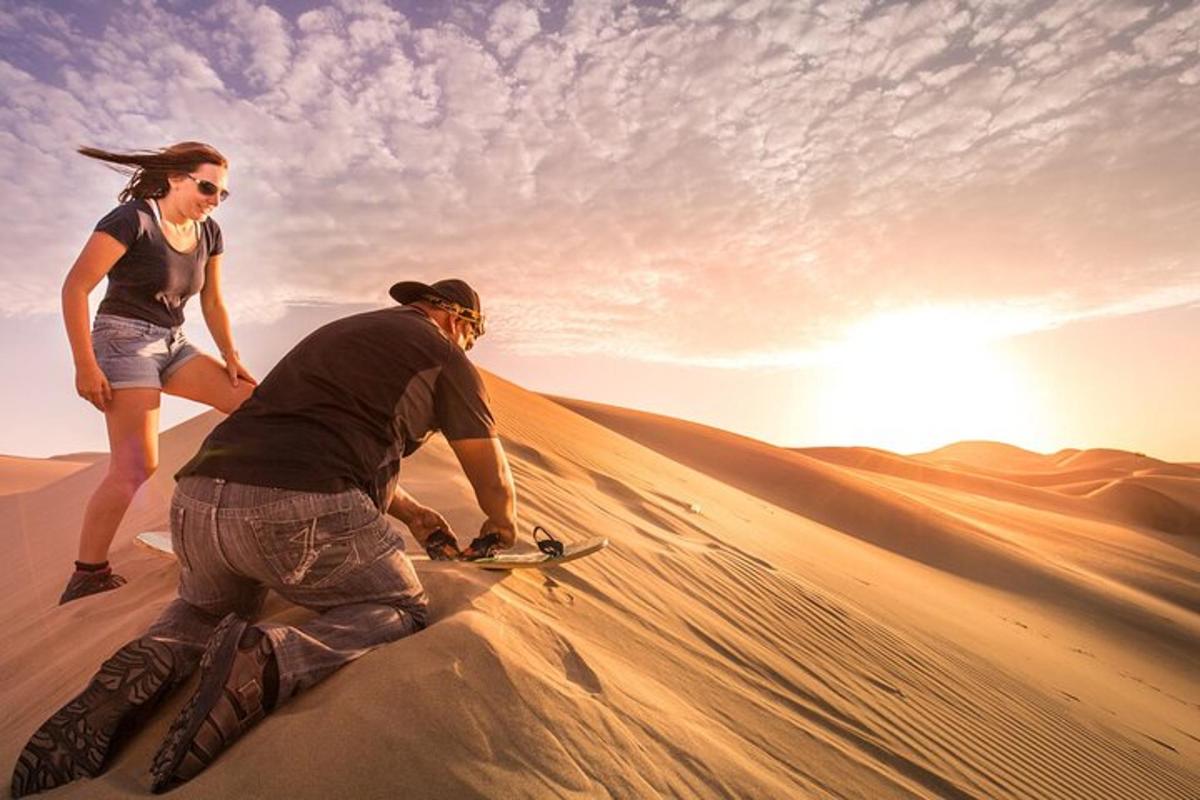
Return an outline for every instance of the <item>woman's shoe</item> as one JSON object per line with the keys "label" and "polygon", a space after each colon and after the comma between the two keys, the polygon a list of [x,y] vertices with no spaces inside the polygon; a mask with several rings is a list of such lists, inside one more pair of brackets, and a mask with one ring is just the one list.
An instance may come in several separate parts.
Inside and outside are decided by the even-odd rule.
{"label": "woman's shoe", "polygon": [[82,597],[119,588],[127,583],[125,578],[113,572],[109,566],[96,571],[75,570],[59,600],[59,606]]}

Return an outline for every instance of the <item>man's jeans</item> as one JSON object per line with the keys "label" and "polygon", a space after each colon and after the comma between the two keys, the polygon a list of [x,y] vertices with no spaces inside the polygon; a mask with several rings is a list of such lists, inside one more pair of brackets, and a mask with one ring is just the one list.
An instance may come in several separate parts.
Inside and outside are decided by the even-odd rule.
{"label": "man's jeans", "polygon": [[164,610],[148,634],[173,646],[183,672],[193,671],[216,624],[230,611],[253,620],[271,588],[291,602],[321,612],[317,617],[299,626],[260,623],[273,645],[279,668],[279,702],[283,701],[374,648],[420,630],[426,626],[428,599],[397,534],[363,491],[323,494],[250,486],[210,478],[186,476],[176,486],[170,512],[171,539],[181,567],[179,597]]}

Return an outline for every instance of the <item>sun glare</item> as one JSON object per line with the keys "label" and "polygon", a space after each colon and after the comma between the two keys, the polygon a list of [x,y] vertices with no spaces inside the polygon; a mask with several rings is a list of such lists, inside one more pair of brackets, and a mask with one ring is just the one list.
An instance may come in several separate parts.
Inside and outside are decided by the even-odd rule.
{"label": "sun glare", "polygon": [[1034,448],[1043,438],[1036,388],[1021,365],[1001,346],[1000,338],[1013,333],[1012,319],[975,309],[919,308],[877,316],[857,325],[824,354],[829,376],[820,399],[821,428],[831,444],[872,446],[903,453],[924,451],[965,439],[991,439]]}

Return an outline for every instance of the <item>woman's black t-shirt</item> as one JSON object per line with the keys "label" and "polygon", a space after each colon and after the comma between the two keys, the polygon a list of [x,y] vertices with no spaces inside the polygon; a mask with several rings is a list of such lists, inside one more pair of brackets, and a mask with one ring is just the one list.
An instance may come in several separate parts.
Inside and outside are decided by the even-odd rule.
{"label": "woman's black t-shirt", "polygon": [[115,208],[99,221],[95,230],[109,235],[127,247],[126,251],[109,272],[107,291],[98,309],[98,313],[138,319],[169,328],[183,325],[183,308],[188,299],[203,289],[208,258],[223,253],[223,240],[219,225],[209,217],[199,227],[196,248],[185,254],[171,246],[164,235],[148,200],[132,200]]}

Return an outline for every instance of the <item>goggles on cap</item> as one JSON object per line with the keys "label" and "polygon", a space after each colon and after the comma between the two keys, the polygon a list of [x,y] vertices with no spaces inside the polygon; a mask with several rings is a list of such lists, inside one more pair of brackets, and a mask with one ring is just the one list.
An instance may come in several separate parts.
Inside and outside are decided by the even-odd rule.
{"label": "goggles on cap", "polygon": [[435,306],[455,315],[469,323],[476,338],[482,337],[485,333],[486,317],[482,313],[436,296],[429,295],[423,299]]}

